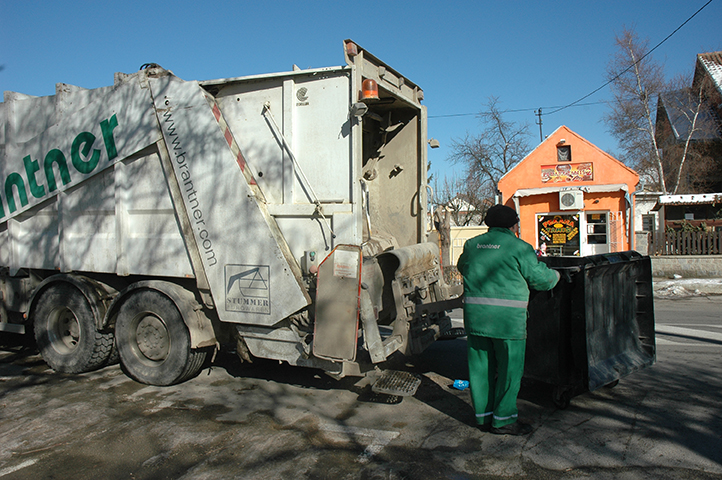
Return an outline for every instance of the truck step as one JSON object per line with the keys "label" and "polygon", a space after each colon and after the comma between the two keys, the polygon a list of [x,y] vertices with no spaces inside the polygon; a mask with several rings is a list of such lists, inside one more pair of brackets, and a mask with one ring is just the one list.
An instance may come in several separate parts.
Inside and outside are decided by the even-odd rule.
{"label": "truck step", "polygon": [[390,370],[384,370],[372,387],[372,392],[382,394],[402,396],[413,396],[416,392],[421,383],[421,378],[409,372]]}
{"label": "truck step", "polygon": [[465,328],[461,327],[453,328],[446,331],[440,335],[439,340],[449,340],[457,338],[466,336]]}
{"label": "truck step", "polygon": [[21,324],[10,323],[0,320],[0,332],[7,332],[19,334],[25,334],[25,325]]}

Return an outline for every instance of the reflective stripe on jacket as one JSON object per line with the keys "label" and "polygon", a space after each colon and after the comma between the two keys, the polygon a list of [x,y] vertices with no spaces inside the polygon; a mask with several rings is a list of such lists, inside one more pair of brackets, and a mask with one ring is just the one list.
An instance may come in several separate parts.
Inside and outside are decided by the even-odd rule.
{"label": "reflective stripe on jacket", "polygon": [[530,287],[536,290],[551,290],[559,281],[559,274],[539,261],[531,245],[521,240],[509,229],[493,227],[487,233],[468,240],[464,246],[464,250],[456,265],[464,278],[464,318],[467,334],[506,339],[526,339],[526,321]]}

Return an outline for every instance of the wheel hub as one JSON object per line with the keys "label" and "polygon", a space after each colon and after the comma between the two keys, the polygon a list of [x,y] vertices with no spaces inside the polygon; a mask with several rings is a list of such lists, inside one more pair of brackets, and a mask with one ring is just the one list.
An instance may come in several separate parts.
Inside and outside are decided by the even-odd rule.
{"label": "wheel hub", "polygon": [[51,322],[49,330],[51,344],[65,353],[73,350],[77,347],[80,340],[81,332],[80,325],[78,320],[71,310],[64,308],[57,312]]}
{"label": "wheel hub", "polygon": [[169,337],[165,324],[158,317],[151,315],[147,315],[140,320],[136,330],[138,347],[141,353],[150,360],[161,361],[165,359],[168,355],[170,346]]}

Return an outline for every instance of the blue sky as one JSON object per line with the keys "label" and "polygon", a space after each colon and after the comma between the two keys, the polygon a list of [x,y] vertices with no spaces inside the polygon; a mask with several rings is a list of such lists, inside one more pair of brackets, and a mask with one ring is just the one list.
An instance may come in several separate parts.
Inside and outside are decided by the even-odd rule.
{"label": "blue sky", "polygon": [[[490,96],[498,97],[500,109],[508,109],[507,120],[530,124],[532,146],[540,140],[534,110],[550,111],[573,102],[605,84],[605,68],[615,48],[613,37],[625,27],[633,27],[641,38],[649,39],[650,47],[658,44],[709,0],[503,1],[313,1],[151,1],[126,0],[122,2],[74,1],[0,0],[0,89],[41,96],[54,94],[57,81],[91,89],[112,84],[114,72],[134,73],[143,63],[155,62],[189,81],[288,71],[295,64],[302,68],[343,65],[342,41],[349,37],[424,89],[429,115],[429,136],[438,139],[442,147],[428,152],[437,179],[462,170],[447,161],[451,140],[479,130],[480,124],[474,114],[480,111]],[[719,21],[722,17],[722,0],[713,0],[704,10],[654,52],[653,57],[663,65],[668,78],[693,71],[696,53],[722,50]],[[545,136],[563,124],[606,151],[615,152],[618,146],[601,121],[610,93],[607,87],[576,106],[541,118]]]}

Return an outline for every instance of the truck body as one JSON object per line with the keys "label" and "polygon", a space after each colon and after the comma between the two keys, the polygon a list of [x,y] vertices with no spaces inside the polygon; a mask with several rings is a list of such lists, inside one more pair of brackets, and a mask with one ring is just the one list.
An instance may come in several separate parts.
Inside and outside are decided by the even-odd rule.
{"label": "truck body", "polygon": [[198,372],[209,353],[230,344],[243,359],[266,358],[320,369],[338,377],[363,374],[395,353],[419,353],[451,327],[446,311],[458,304],[458,293],[443,282],[436,245],[426,242],[427,119],[422,89],[348,39],[344,42],[344,66],[207,81],[185,81],[153,63],[132,74],[115,74],[114,85],[90,90],[59,83],[54,96],[36,97],[5,91],[0,113],[0,331],[21,333],[33,330],[44,359],[57,371],[80,372],[99,368],[118,357],[128,373],[139,382],[162,385],[183,381]]}

